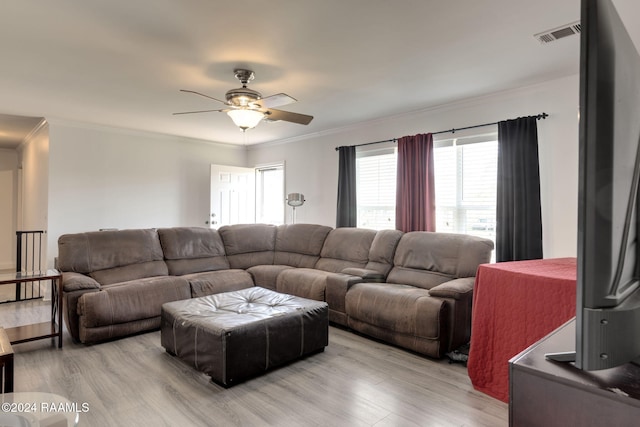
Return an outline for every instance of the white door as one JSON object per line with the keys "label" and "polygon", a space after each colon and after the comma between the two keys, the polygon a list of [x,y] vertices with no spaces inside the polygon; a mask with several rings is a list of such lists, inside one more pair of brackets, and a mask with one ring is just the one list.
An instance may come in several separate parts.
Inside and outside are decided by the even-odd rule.
{"label": "white door", "polygon": [[211,165],[210,219],[209,223],[211,228],[218,228],[224,225],[236,224],[255,223],[255,169],[221,165]]}

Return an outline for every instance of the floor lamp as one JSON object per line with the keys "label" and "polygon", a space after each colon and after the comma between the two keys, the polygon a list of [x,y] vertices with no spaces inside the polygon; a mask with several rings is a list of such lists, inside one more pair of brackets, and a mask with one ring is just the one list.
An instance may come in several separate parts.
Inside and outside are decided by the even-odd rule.
{"label": "floor lamp", "polygon": [[286,200],[288,205],[292,207],[292,223],[295,224],[296,218],[295,211],[296,213],[296,207],[301,206],[302,206],[305,201],[304,196],[303,194],[299,193],[289,193]]}

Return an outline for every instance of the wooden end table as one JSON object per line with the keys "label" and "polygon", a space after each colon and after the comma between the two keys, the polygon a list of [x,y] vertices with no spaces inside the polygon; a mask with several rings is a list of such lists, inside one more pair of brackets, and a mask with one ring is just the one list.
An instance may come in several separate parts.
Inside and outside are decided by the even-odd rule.
{"label": "wooden end table", "polygon": [[11,344],[15,344],[48,338],[58,338],[58,348],[62,348],[62,304],[61,273],[53,268],[44,272],[12,273],[0,274],[0,285],[46,281],[51,281],[51,320],[44,322],[25,325],[4,329]]}

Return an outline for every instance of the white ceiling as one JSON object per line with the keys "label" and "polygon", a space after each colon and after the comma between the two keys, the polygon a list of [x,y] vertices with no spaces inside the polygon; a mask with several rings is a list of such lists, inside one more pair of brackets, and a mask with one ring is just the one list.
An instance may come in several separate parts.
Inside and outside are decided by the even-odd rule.
{"label": "white ceiling", "polygon": [[[0,12],[0,113],[89,123],[170,134],[236,144],[251,144],[298,137],[384,117],[437,106],[459,100],[549,80],[578,72],[579,36],[572,36],[543,46],[532,35],[579,20],[580,0],[319,0],[236,0],[232,1],[196,0],[4,0]],[[284,122],[263,123],[246,133],[246,140],[224,113],[173,116],[173,112],[218,108],[219,104],[197,95],[182,93],[179,89],[195,90],[223,100],[226,91],[239,85],[232,72],[237,67],[253,69],[257,76],[249,86],[266,96],[284,91],[299,101],[280,108],[316,117],[308,126]],[[636,43],[640,46],[640,3],[636,0],[613,0]],[[0,147],[13,145],[1,138]]]}

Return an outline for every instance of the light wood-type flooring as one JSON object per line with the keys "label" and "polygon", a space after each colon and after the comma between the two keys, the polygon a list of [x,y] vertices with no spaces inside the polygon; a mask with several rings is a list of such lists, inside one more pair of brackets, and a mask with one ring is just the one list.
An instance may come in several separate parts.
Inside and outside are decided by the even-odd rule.
{"label": "light wood-type flooring", "polygon": [[[329,346],[322,352],[300,360],[228,389],[215,384],[208,377],[166,353],[160,344],[160,332],[156,331],[110,342],[88,346],[73,343],[66,332],[62,350],[53,345],[50,339],[15,345],[15,391],[36,391],[60,394],[81,407],[86,402],[89,411],[80,415],[80,425],[89,427],[114,426],[333,426],[506,426],[508,422],[508,405],[473,389],[464,366],[431,359],[381,343],[337,327],[330,327]],[[45,319],[50,311],[49,303],[38,300],[0,305],[0,325],[7,327]]]}

